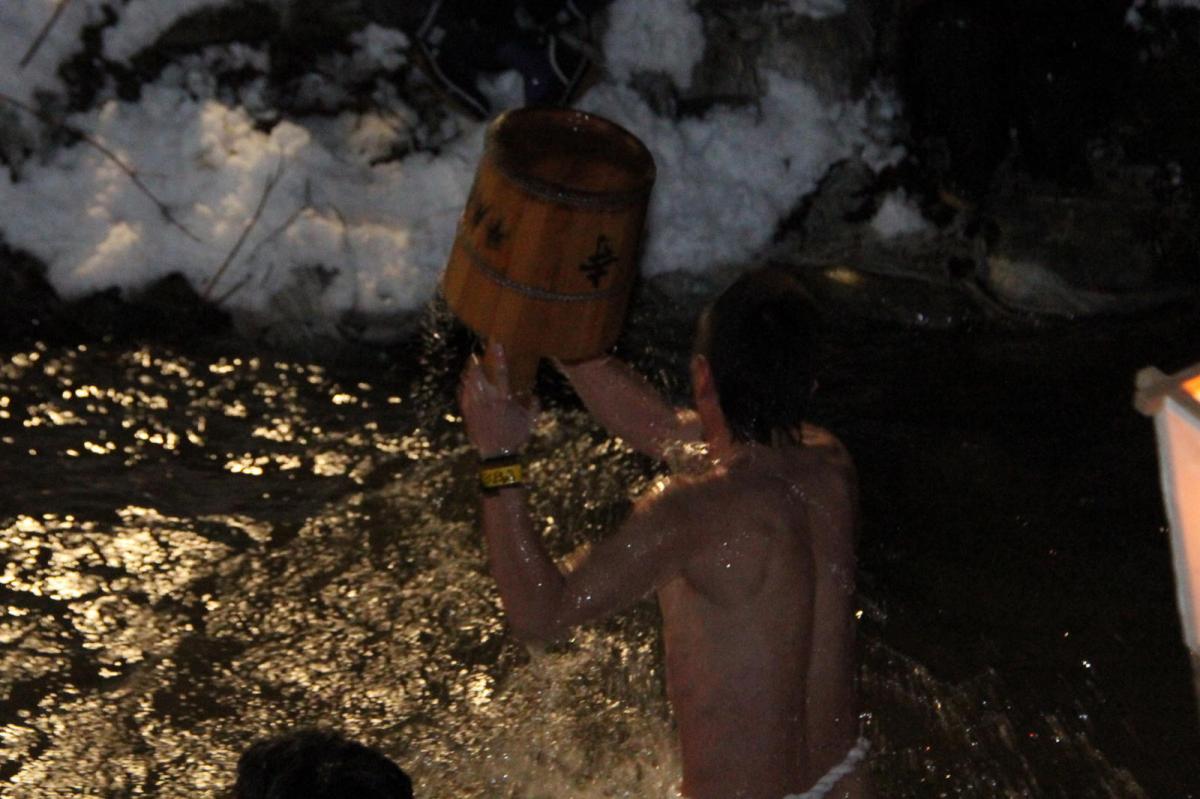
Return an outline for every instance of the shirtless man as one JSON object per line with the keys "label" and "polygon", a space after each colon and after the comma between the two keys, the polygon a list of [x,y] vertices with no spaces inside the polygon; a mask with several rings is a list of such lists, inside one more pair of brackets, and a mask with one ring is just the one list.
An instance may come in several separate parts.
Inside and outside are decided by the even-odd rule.
{"label": "shirtless man", "polygon": [[594,416],[611,432],[638,450],[660,459],[689,443],[706,447],[706,469],[679,471],[638,499],[628,519],[566,572],[548,556],[527,511],[527,494],[510,459],[528,443],[535,411],[509,395],[502,351],[493,386],[475,358],[465,370],[459,394],[468,436],[483,460],[482,520],[491,565],[512,631],[526,640],[547,641],[563,636],[574,626],[606,616],[656,590],[662,613],[669,697],[677,723],[683,759],[683,795],[692,799],[780,799],[786,796],[870,797],[865,771],[854,769],[868,749],[859,732],[855,685],[855,576],[856,480],[849,454],[830,433],[802,421],[812,389],[813,313],[794,281],[773,270],[744,276],[719,297],[701,318],[691,368],[695,411],[676,411],[627,366],[608,357],[561,368]]}

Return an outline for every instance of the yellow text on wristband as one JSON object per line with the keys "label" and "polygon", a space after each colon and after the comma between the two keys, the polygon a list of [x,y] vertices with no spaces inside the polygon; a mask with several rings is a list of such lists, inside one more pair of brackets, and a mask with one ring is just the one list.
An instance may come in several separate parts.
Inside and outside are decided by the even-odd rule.
{"label": "yellow text on wristband", "polygon": [[485,492],[493,492],[503,487],[523,485],[523,472],[522,465],[516,457],[504,457],[485,460],[481,465],[479,473],[480,485]]}

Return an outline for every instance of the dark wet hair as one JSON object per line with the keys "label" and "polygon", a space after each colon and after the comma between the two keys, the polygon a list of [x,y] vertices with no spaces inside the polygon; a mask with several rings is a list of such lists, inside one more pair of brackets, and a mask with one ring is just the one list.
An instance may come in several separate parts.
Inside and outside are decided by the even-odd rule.
{"label": "dark wet hair", "polygon": [[735,441],[770,444],[795,443],[798,430],[805,417],[814,384],[815,350],[819,321],[815,305],[797,280],[779,268],[767,267],[743,275],[721,294],[704,312],[698,325],[694,351],[708,359],[720,405]]}
{"label": "dark wet hair", "polygon": [[401,768],[380,752],[346,738],[336,732],[324,730],[299,730],[255,743],[243,753],[238,762],[234,799],[413,799],[411,780]]}

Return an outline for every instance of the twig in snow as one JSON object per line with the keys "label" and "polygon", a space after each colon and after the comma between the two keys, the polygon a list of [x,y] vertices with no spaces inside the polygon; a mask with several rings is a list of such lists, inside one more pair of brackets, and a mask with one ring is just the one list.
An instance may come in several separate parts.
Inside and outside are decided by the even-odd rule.
{"label": "twig in snow", "polygon": [[244,276],[228,290],[214,301],[213,304],[218,307],[223,306],[226,301],[244,287],[253,278],[250,274]]}
{"label": "twig in snow", "polygon": [[252,216],[223,262],[206,285],[201,298],[207,301],[214,287],[229,267],[245,242],[249,234],[259,220],[265,208],[268,199],[281,178],[285,170],[281,162],[274,172],[267,180],[258,204]]}
{"label": "twig in snow", "polygon": [[133,168],[126,164],[116,153],[87,133],[63,121],[56,119],[5,93],[0,92],[0,99],[32,115],[47,124],[58,128],[78,137],[84,142],[98,151],[126,174],[137,188],[154,203],[163,217],[167,222],[181,231],[189,238],[198,243],[204,242],[175,218],[169,207],[152,192],[144,183]]}
{"label": "twig in snow", "polygon": [[[266,244],[272,241],[289,228],[304,211],[309,209],[310,205],[306,202],[298,206],[294,212],[283,222],[262,239],[258,241],[246,257],[246,261],[252,261],[260,249]],[[229,289],[214,301],[214,305],[221,306],[231,297],[239,291],[253,279],[253,274],[247,274]],[[265,285],[275,266],[275,262],[270,262],[266,272],[260,281],[260,285]]]}
{"label": "twig in snow", "polygon": [[274,240],[291,226],[302,213],[312,207],[311,194],[311,180],[305,179],[304,200],[297,207],[288,218],[257,242],[247,256],[247,260],[253,260],[261,248]]}
{"label": "twig in snow", "polygon": [[18,69],[23,69],[33,58],[68,5],[70,4],[71,0],[59,0],[59,1],[52,14],[40,31],[27,51],[18,64]]}
{"label": "twig in snow", "polygon": [[[342,227],[342,244],[347,256],[347,263],[358,273],[358,264],[350,238],[350,227],[339,207],[331,202],[329,206],[339,221]],[[350,308],[347,313],[352,313],[359,306],[359,282],[356,275],[352,275],[353,296]],[[340,322],[337,329],[341,330]]]}

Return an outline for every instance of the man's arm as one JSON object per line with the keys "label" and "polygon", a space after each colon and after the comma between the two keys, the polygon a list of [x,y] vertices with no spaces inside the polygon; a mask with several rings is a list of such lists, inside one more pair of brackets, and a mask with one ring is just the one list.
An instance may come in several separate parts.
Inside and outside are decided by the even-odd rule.
{"label": "man's arm", "polygon": [[527,509],[527,493],[524,488],[507,488],[483,499],[482,515],[491,572],[497,582],[508,621],[516,636],[531,641],[552,641],[575,626],[605,617],[632,604],[680,573],[695,547],[698,538],[696,525],[687,522],[686,504],[670,488],[656,496],[639,501],[632,514],[614,534],[594,544],[570,571],[564,573],[546,552],[539,532],[534,529]]}
{"label": "man's arm", "polygon": [[[604,616],[632,603],[680,572],[694,547],[699,525],[691,518],[698,503],[688,500],[684,486],[660,489],[638,503],[628,520],[615,534],[595,545],[575,568],[565,575],[546,551],[527,511],[527,492],[523,486],[510,486],[485,494],[482,503],[482,523],[487,543],[491,571],[498,584],[508,621],[518,637],[534,640],[553,640],[572,626]],[[496,357],[496,385],[489,383],[475,358],[464,373],[459,398],[469,438],[484,457],[521,450],[530,436],[533,411],[507,394],[507,368],[501,351]]]}
{"label": "man's arm", "polygon": [[648,381],[627,364],[615,358],[607,356],[575,364],[557,364],[590,412],[610,434],[621,438],[637,451],[661,460],[665,450],[675,443],[699,440],[701,432],[694,412],[673,408]]}

